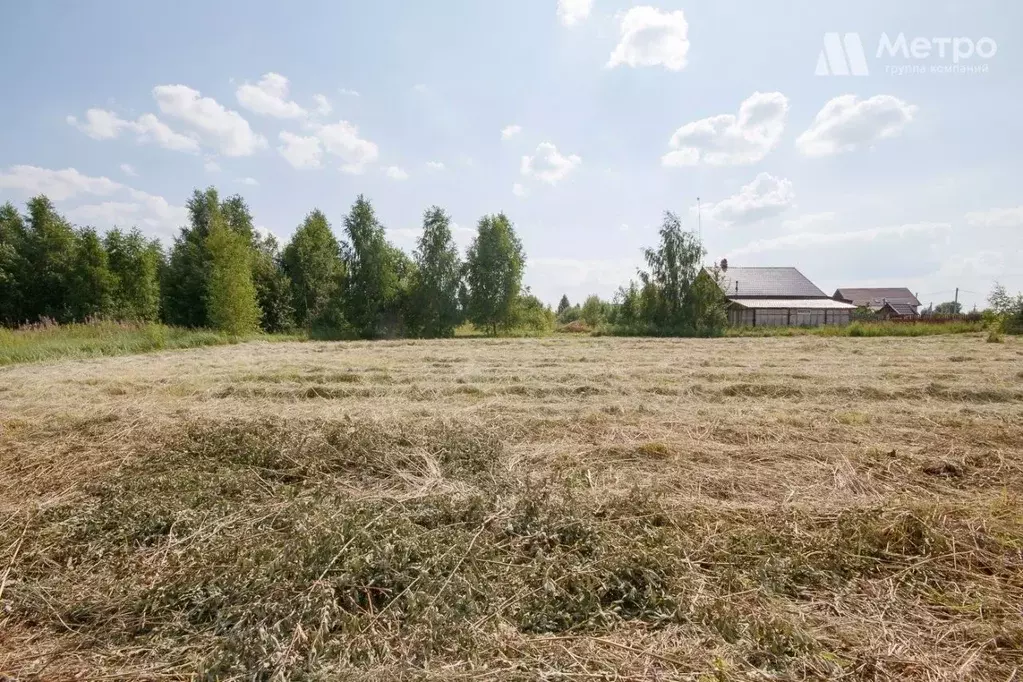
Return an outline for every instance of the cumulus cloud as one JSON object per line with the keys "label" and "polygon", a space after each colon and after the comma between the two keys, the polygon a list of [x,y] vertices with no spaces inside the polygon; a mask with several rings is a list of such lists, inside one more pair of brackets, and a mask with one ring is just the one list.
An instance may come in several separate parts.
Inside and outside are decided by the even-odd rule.
{"label": "cumulus cloud", "polygon": [[255,113],[285,119],[301,118],[307,115],[306,110],[297,103],[288,99],[289,87],[289,80],[281,74],[270,72],[263,75],[256,84],[245,83],[237,88],[236,95],[238,102],[245,108]]}
{"label": "cumulus cloud", "polygon": [[555,185],[566,177],[582,163],[581,157],[574,155],[565,156],[559,152],[554,144],[547,142],[539,144],[534,155],[522,157],[520,169],[522,176],[535,177],[548,184]]}
{"label": "cumulus cloud", "polygon": [[325,116],[330,114],[334,110],[330,102],[326,96],[322,94],[313,94],[313,100],[315,105],[314,112],[320,116]]}
{"label": "cumulus cloud", "polygon": [[514,183],[512,187],[512,193],[516,196],[521,198],[528,196],[528,191],[526,187],[520,183]]}
{"label": "cumulus cloud", "polygon": [[405,170],[398,166],[389,166],[385,172],[388,178],[399,181],[408,179],[409,175]]}
{"label": "cumulus cloud", "polygon": [[177,118],[193,128],[202,139],[225,155],[230,157],[247,156],[268,145],[266,139],[254,132],[247,121],[238,112],[227,109],[212,98],[202,97],[200,92],[184,85],[163,85],[153,88],[153,94],[161,111],[165,114]]}
{"label": "cumulus cloud", "polygon": [[120,166],[120,170],[126,175],[133,177],[137,176],[138,174],[133,166],[127,163],[121,163]]}
{"label": "cumulus cloud", "polygon": [[891,95],[878,95],[862,101],[855,95],[850,94],[836,97],[828,101],[818,113],[810,127],[797,138],[796,147],[804,155],[810,157],[828,156],[870,146],[881,140],[898,136],[913,119],[919,108]]}
{"label": "cumulus cloud", "polygon": [[724,225],[747,224],[779,215],[793,205],[794,195],[791,182],[786,179],[777,178],[767,173],[760,173],[752,182],[742,187],[739,192],[717,203],[708,205],[705,210],[709,218]]}
{"label": "cumulus cloud", "polygon": [[435,161],[429,161],[425,164],[430,170],[437,171],[441,171],[445,170],[446,166],[443,162]]}
{"label": "cumulus cloud", "polygon": [[322,166],[322,150],[319,139],[313,136],[302,136],[283,130],[279,135],[280,144],[277,151],[296,169],[318,168]]}
{"label": "cumulus cloud", "polygon": [[501,129],[501,138],[505,140],[509,139],[522,132],[522,128],[520,125],[515,124],[511,124]]}
{"label": "cumulus cloud", "polygon": [[968,212],[965,217],[969,225],[974,227],[1003,229],[1008,228],[1018,228],[1023,227],[1023,205],[1011,208],[995,208],[983,211]]}
{"label": "cumulus cloud", "polygon": [[258,186],[259,182],[255,178],[249,177],[244,177],[239,180],[240,183],[250,186]]}
{"label": "cumulus cloud", "polygon": [[564,26],[572,26],[587,18],[592,10],[593,0],[558,0],[557,13],[559,19]]}
{"label": "cumulus cloud", "polygon": [[778,144],[784,130],[788,108],[788,100],[782,93],[776,92],[763,93],[755,92],[740,104],[738,114],[723,114],[687,123],[674,132],[669,142],[671,150],[661,158],[663,166],[676,167],[703,164],[716,166],[750,164],[759,162]]}
{"label": "cumulus cloud", "polygon": [[112,197],[107,201],[76,206],[64,211],[68,219],[77,224],[88,224],[99,228],[139,226],[154,236],[171,236],[178,227],[188,221],[185,207],[171,205],[162,197],[129,187],[106,177],[87,176],[72,168],[57,170],[25,165],[11,166],[0,174],[0,189],[12,189],[27,196],[45,194],[53,201],[59,203],[83,197]]}
{"label": "cumulus cloud", "polygon": [[659,65],[671,70],[682,70],[687,64],[687,55],[690,44],[688,38],[688,25],[682,10],[667,12],[648,6],[638,6],[630,9],[619,18],[619,42],[611,54],[605,67],[610,68],[622,65],[637,67]]}
{"label": "cumulus cloud", "polygon": [[313,130],[326,152],[340,158],[342,163],[341,170],[347,173],[358,174],[363,172],[367,165],[377,160],[379,152],[376,144],[360,137],[356,126],[346,121],[340,121],[331,125],[314,126]]}
{"label": "cumulus cloud", "polygon": [[66,121],[94,139],[101,140],[115,139],[125,131],[134,133],[139,144],[151,142],[170,150],[194,153],[199,151],[199,142],[195,136],[178,133],[151,113],[143,114],[133,121],[122,119],[115,112],[93,108],[86,111],[85,121],[80,121],[74,116],[68,116]]}
{"label": "cumulus cloud", "polygon": [[213,158],[207,158],[204,162],[203,168],[205,172],[212,173],[216,173],[221,171],[221,167],[217,161]]}
{"label": "cumulus cloud", "polygon": [[338,91],[339,94],[346,96],[359,97],[361,96],[359,92],[355,90],[344,88],[340,88]]}

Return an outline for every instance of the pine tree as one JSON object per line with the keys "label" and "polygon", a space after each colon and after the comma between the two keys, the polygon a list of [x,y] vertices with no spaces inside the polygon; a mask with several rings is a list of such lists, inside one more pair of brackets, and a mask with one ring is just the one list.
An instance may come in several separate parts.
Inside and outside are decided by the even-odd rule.
{"label": "pine tree", "polygon": [[95,230],[91,228],[83,228],[78,232],[70,278],[69,298],[67,305],[72,319],[80,321],[92,318],[104,318],[113,314],[113,298],[116,285],[116,280],[109,268],[107,252]]}
{"label": "pine tree", "polygon": [[363,338],[372,338],[381,332],[385,316],[388,312],[393,311],[398,293],[399,279],[392,248],[387,242],[384,229],[377,220],[370,202],[360,195],[345,220],[346,241],[341,247],[348,275],[343,297],[345,318]]}
{"label": "pine tree", "polygon": [[495,336],[499,326],[509,326],[513,320],[515,303],[520,293],[525,256],[512,224],[504,214],[485,216],[479,222],[477,235],[469,249],[466,264],[466,278],[468,289],[468,319],[478,327],[487,329]]}
{"label": "pine tree", "polygon": [[236,335],[243,335],[255,331],[259,326],[260,312],[252,278],[251,247],[244,235],[234,231],[225,224],[219,215],[214,215],[208,224],[205,245],[208,257],[209,273],[205,303],[210,325],[217,329]]}
{"label": "pine tree", "polygon": [[567,296],[563,294],[559,302],[556,312],[557,316],[559,317],[567,310],[571,307],[570,301]]}
{"label": "pine tree", "polygon": [[333,233],[325,215],[318,210],[313,210],[305,219],[285,248],[282,257],[284,271],[291,280],[292,298],[296,323],[303,327],[310,327],[324,316],[331,306],[339,307],[344,274],[344,265],[341,259],[339,244]]}
{"label": "pine tree", "polygon": [[412,285],[412,298],[409,312],[410,326],[416,334],[427,337],[450,337],[461,320],[461,309],[459,303],[462,267],[450,228],[450,218],[441,208],[435,206],[425,212],[422,232],[415,255],[416,269]]}

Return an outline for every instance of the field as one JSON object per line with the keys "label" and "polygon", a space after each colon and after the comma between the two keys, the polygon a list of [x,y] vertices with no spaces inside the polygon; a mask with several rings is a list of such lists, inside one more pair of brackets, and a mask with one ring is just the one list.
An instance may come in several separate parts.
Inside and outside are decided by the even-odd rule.
{"label": "field", "polygon": [[572,338],[326,343],[264,342],[0,367],[0,679],[471,680],[1020,679],[1023,647],[1023,342],[966,334],[912,338],[732,338],[703,340]]}

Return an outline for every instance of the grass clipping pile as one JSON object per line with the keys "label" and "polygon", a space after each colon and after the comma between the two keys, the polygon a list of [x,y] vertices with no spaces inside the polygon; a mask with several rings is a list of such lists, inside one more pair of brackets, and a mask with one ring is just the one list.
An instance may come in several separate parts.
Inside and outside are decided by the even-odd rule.
{"label": "grass clipping pile", "polygon": [[[959,496],[895,495],[872,504],[833,506],[730,504],[708,498],[685,501],[645,485],[593,494],[594,467],[669,467],[675,446],[655,443],[592,450],[586,463],[526,467],[510,443],[524,435],[477,420],[247,417],[216,420],[192,415],[171,427],[130,429],[135,454],[96,471],[84,488],[33,511],[8,513],[0,526],[0,547],[6,548],[0,592],[0,671],[23,679],[85,678],[251,680],[421,679],[774,679],[1011,678],[1023,661],[1023,563],[1019,501],[1005,493],[969,503]],[[913,476],[953,489],[962,483],[963,469],[948,463],[914,470]],[[53,430],[21,428],[20,444],[55,442]],[[853,464],[890,471],[881,452]],[[1002,463],[1004,480],[1019,481],[1019,462]],[[66,424],[63,434],[81,433],[82,424]],[[104,427],[125,436],[114,418]]]}

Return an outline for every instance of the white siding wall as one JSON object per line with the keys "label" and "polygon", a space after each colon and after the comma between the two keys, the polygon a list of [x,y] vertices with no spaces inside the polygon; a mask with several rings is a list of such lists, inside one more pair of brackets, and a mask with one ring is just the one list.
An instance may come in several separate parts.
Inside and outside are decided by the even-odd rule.
{"label": "white siding wall", "polygon": [[841,309],[829,309],[795,308],[788,309],[766,308],[759,309],[745,308],[729,308],[728,313],[729,323],[734,326],[788,326],[791,322],[791,326],[818,326],[835,324],[844,325],[850,323],[850,311]]}

